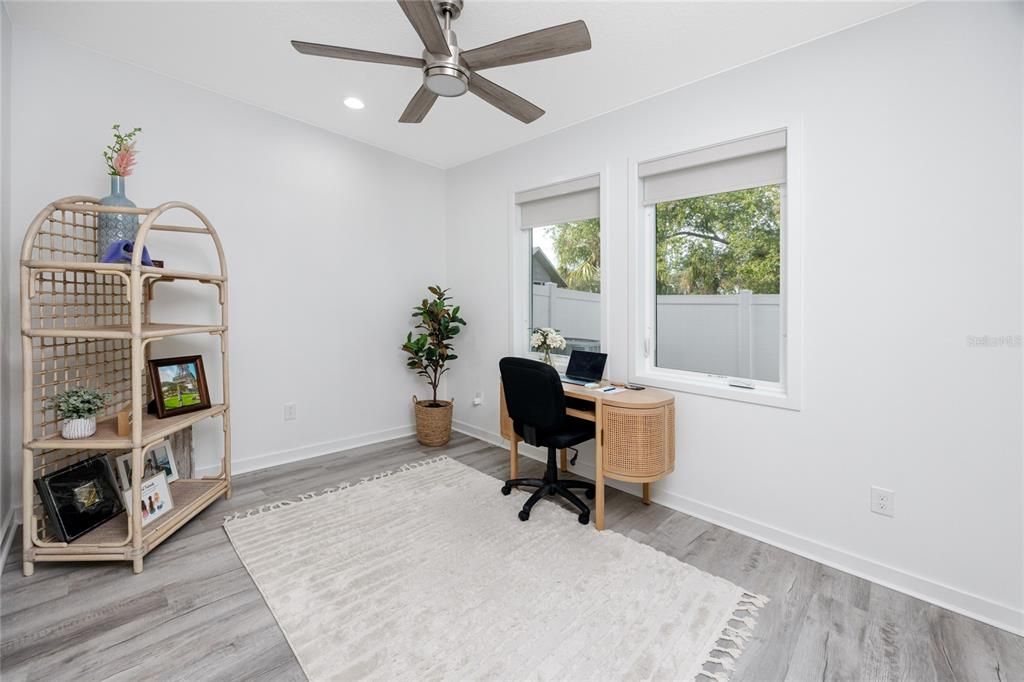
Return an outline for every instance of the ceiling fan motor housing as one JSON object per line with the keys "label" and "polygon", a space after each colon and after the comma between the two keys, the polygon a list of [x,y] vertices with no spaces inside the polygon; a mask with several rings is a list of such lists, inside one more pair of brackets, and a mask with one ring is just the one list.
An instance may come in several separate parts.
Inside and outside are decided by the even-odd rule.
{"label": "ceiling fan motor housing", "polygon": [[449,28],[445,28],[443,32],[450,51],[451,55],[439,55],[424,51],[423,58],[426,63],[423,70],[425,86],[432,92],[442,97],[459,97],[467,92],[470,75],[470,71],[460,63],[460,48],[458,47],[456,34]]}
{"label": "ceiling fan motor housing", "polygon": [[449,15],[452,20],[458,19],[464,6],[464,0],[434,0],[435,11],[442,16]]}

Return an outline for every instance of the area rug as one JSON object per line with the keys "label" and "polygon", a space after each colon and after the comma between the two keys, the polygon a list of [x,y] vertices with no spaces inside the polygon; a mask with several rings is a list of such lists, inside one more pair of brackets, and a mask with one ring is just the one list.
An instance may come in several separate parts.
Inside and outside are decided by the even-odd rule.
{"label": "area rug", "polygon": [[516,515],[527,495],[524,491],[502,496],[498,480],[443,456],[388,473],[229,517],[223,525],[234,547],[264,597],[307,676],[312,680],[727,680],[766,599],[619,534],[578,524],[575,513],[546,498],[536,505],[528,522],[520,522]]}

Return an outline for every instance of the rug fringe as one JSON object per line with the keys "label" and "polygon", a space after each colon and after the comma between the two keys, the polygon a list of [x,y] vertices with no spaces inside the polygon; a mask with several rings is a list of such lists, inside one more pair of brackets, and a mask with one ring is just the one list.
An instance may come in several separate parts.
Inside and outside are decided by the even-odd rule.
{"label": "rug fringe", "polygon": [[[751,637],[757,620],[758,611],[768,603],[769,599],[761,595],[744,592],[719,635],[715,640],[715,647],[708,652],[708,657],[702,666],[720,667],[721,670],[701,670],[696,679],[704,678],[713,682],[729,682],[731,674],[735,669],[735,664]],[[728,645],[720,645],[724,641]]]}
{"label": "rug fringe", "polygon": [[326,495],[336,493],[353,487],[440,462],[450,460],[447,455],[440,455],[430,458],[407,463],[395,470],[383,471],[362,479],[355,483],[343,482],[336,486],[325,488],[318,492],[311,492],[302,494],[295,498],[282,500],[262,505],[260,507],[227,515],[223,519],[225,523],[234,520],[256,516],[268,512],[310,501]]}

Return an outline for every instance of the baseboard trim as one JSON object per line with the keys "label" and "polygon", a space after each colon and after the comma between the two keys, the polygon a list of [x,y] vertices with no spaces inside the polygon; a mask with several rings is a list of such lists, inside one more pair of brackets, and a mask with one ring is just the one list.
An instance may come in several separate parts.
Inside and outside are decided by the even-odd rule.
{"label": "baseboard trim", "polygon": [[[382,430],[304,446],[245,458],[232,458],[232,475],[238,475],[296,462],[311,458],[343,451],[415,434],[415,426],[410,424]],[[220,469],[218,464],[214,466],[197,468],[195,472],[196,476],[213,476],[218,474]]]}
{"label": "baseboard trim", "polygon": [[20,506],[16,505],[9,510],[0,527],[0,571],[6,564],[8,555],[12,546],[21,515],[21,510]]}
{"label": "baseboard trim", "polygon": [[[661,490],[655,484],[652,488],[652,500],[665,506],[831,567],[1018,635],[1024,636],[1024,611],[988,599],[787,531],[677,494]],[[453,429],[500,447],[507,448],[507,443],[500,435],[461,421],[454,421]],[[639,494],[639,485],[609,480],[606,485],[633,494]],[[518,452],[539,461],[546,461],[546,453],[522,444]],[[593,465],[581,462],[572,469],[578,474],[593,480],[595,473]]]}

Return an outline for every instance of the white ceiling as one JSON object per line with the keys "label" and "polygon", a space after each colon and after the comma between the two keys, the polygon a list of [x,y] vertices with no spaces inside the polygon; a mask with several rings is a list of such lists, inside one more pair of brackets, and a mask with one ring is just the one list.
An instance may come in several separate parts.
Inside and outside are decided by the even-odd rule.
{"label": "white ceiling", "polygon": [[[546,116],[526,126],[469,94],[455,99],[440,98],[422,124],[401,124],[396,121],[422,80],[414,68],[351,62],[300,55],[288,45],[291,38],[419,57],[422,47],[398,4],[389,0],[369,2],[8,2],[11,19],[86,48],[445,169],[467,162],[716,73],[873,18],[910,4],[889,2],[561,2],[468,0],[461,18],[453,26],[465,49],[578,18],[586,20],[594,43],[592,51],[545,61],[488,70],[485,76],[546,109]],[[351,94],[364,100],[367,108],[353,112],[340,103]]]}

